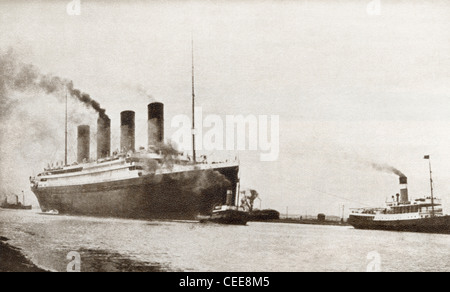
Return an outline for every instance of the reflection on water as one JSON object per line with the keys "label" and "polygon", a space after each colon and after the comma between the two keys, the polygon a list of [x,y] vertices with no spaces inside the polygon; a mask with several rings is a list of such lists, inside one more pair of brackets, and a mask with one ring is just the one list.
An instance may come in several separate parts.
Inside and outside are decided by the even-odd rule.
{"label": "reflection on water", "polygon": [[351,227],[306,225],[250,222],[247,226],[229,226],[183,222],[148,221],[102,218],[62,216],[45,216],[33,211],[0,210],[0,235],[10,239],[9,243],[22,249],[26,256],[41,267],[57,271],[66,271],[69,262],[66,258],[69,251],[77,251],[81,256],[81,271],[88,271],[278,271],[366,271],[370,261],[367,257],[370,252],[377,252],[380,256],[381,271],[450,271],[450,263],[446,260],[450,255],[449,247],[450,235],[410,233],[356,230]]}

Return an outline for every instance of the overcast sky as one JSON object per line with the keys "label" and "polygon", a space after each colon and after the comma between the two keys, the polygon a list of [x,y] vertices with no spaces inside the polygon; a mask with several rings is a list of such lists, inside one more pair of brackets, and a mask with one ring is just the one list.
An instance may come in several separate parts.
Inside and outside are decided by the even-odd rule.
{"label": "overcast sky", "polygon": [[[137,120],[137,145],[146,145],[146,104],[154,99],[166,104],[166,138],[176,131],[169,123],[174,115],[190,113],[191,77],[191,31],[194,36],[197,104],[203,106],[204,114],[233,115],[280,115],[280,156],[275,162],[259,162],[259,152],[245,151],[240,153],[242,185],[259,190],[264,208],[276,208],[282,212],[315,214],[319,212],[338,214],[339,206],[383,205],[384,200],[399,191],[396,175],[374,171],[370,162],[386,163],[403,171],[409,178],[410,195],[417,197],[429,193],[428,163],[422,156],[430,153],[434,170],[436,194],[446,200],[447,213],[450,209],[450,5],[448,1],[419,1],[381,0],[381,15],[369,15],[366,8],[370,1],[360,0],[330,1],[85,1],[81,0],[81,16],[69,16],[66,12],[67,1],[0,1],[0,49],[3,53],[11,46],[23,61],[36,65],[41,71],[72,79],[76,86],[100,102],[112,119],[113,147],[118,147],[120,110],[136,110]],[[57,137],[64,108],[50,98],[38,95],[31,104],[22,107],[30,119],[50,121]],[[23,167],[18,174],[27,178],[52,159],[62,160],[61,144],[54,142],[55,147],[43,163],[44,151],[27,162],[16,162]],[[1,129],[11,136],[10,150],[2,150],[2,156],[15,157],[13,149],[27,146],[20,143],[16,125]],[[85,121],[95,127],[95,113]],[[138,87],[144,88],[152,98],[139,92]],[[9,166],[14,159],[5,159],[1,161]],[[75,144],[75,131],[68,135]],[[9,177],[3,173],[2,180]]]}

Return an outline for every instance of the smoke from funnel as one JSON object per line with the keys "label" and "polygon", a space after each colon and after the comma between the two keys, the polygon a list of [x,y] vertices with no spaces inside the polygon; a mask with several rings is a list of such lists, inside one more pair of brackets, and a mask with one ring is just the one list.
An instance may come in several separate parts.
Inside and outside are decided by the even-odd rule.
{"label": "smoke from funnel", "polygon": [[148,101],[153,101],[155,100],[153,96],[150,94],[150,90],[149,90],[145,88],[141,85],[137,85],[135,88],[138,93],[139,94],[148,98]]}
{"label": "smoke from funnel", "polygon": [[136,84],[124,83],[122,85],[125,90],[130,91],[130,94],[135,94],[134,98],[135,98],[140,102],[147,103],[151,102],[155,102],[156,100],[151,93],[151,90],[140,84]]}
{"label": "smoke from funnel", "polygon": [[382,171],[384,172],[391,173],[395,174],[400,177],[406,177],[406,175],[401,172],[401,171],[394,167],[386,164],[383,164],[371,163],[372,168],[373,168],[378,171]]}
{"label": "smoke from funnel", "polygon": [[[99,104],[85,98],[89,96],[78,91],[81,98],[77,96],[72,82],[57,76],[41,73],[37,67],[22,61],[21,55],[13,49],[0,48],[0,198],[7,194],[29,189],[28,176],[35,175],[50,163],[63,160],[64,154],[64,111],[65,91],[69,98],[69,123],[70,124],[95,123],[95,119],[90,109],[96,110],[100,116],[104,114]],[[69,162],[76,161],[77,143],[68,143]],[[76,128],[69,126],[69,141],[76,141]],[[82,101],[87,107],[80,107],[70,105]]]}
{"label": "smoke from funnel", "polygon": [[[172,176],[172,179],[182,179],[191,180],[191,184],[186,185],[186,189],[193,192],[198,195],[207,193],[208,191],[217,187],[222,188],[230,188],[237,183],[237,177],[235,182],[227,179],[227,177],[216,170],[211,169],[207,170],[202,170],[196,167],[195,171],[178,173]],[[172,170],[175,163],[180,163],[179,156],[179,152],[176,147],[172,142],[166,143],[162,142],[154,145],[154,150],[160,153],[162,159],[158,162],[152,159],[141,159],[141,163],[146,171],[155,172],[162,169],[168,169]],[[210,194],[210,197],[214,197],[218,194],[214,195]],[[234,197],[236,193],[232,193]]]}
{"label": "smoke from funnel", "polygon": [[73,88],[73,84],[71,80],[70,82],[66,83],[66,87],[71,96],[76,97],[76,98],[87,106],[93,109],[98,113],[100,118],[105,119],[109,118],[106,114],[106,110],[101,107],[99,103],[91,98],[88,93],[83,93],[79,90]]}
{"label": "smoke from funnel", "polygon": [[72,81],[50,74],[42,74],[37,67],[31,64],[27,64],[20,61],[13,50],[9,49],[6,54],[0,54],[0,97],[1,107],[0,105],[1,114],[6,113],[17,101],[9,98],[9,91],[16,91],[20,92],[31,91],[42,91],[47,94],[55,94],[63,98],[65,89],[70,97],[75,98],[89,108],[93,109],[98,113],[101,118],[106,117],[105,109],[102,108],[99,103],[91,98],[89,94],[81,92],[79,89],[74,88]]}

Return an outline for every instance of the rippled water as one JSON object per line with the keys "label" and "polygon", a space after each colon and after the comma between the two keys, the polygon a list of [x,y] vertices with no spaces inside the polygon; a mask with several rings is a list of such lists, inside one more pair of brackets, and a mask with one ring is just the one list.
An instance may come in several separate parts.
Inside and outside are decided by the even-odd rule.
{"label": "rippled water", "polygon": [[10,239],[9,243],[22,249],[25,255],[39,266],[56,271],[65,271],[69,261],[65,258],[70,251],[78,251],[81,256],[81,271],[227,271],[232,272],[259,271],[366,271],[368,264],[373,260],[366,258],[370,252],[377,252],[380,256],[380,267],[382,271],[450,271],[449,255],[450,235],[355,230],[351,227],[306,225],[274,223],[248,223],[248,226],[230,226],[184,222],[147,221],[103,218],[41,215],[34,211],[0,210],[0,234]]}

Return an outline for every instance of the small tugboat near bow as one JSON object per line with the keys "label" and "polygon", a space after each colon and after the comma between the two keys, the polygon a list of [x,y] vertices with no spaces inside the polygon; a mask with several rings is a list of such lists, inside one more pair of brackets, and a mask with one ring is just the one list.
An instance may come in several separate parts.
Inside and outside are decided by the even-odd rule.
{"label": "small tugboat near bow", "polygon": [[214,223],[232,225],[246,225],[250,218],[249,213],[245,211],[240,211],[239,208],[231,203],[232,197],[233,195],[231,191],[228,191],[227,196],[227,204],[225,205],[215,207],[210,216],[199,216],[198,218],[201,223]]}
{"label": "small tugboat near bow", "polygon": [[[431,164],[429,160],[430,176],[431,196],[410,201],[408,196],[407,179],[404,175],[400,177],[400,184],[401,188],[400,193],[392,197],[392,201],[386,203],[386,208],[369,208],[353,209],[349,217],[348,223],[357,229],[369,229],[395,231],[422,232],[427,233],[435,233],[450,234],[450,215],[444,215],[440,199],[434,197],[433,192],[433,184],[431,168]],[[430,156],[426,155],[424,158],[430,160]]]}

